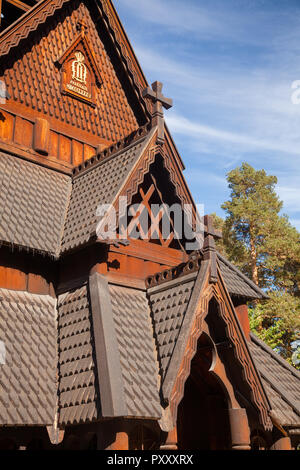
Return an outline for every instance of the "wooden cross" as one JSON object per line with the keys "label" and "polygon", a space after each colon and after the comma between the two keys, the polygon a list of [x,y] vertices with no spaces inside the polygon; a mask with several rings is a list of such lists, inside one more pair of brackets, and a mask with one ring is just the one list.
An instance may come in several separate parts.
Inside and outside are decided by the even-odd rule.
{"label": "wooden cross", "polygon": [[143,92],[143,97],[151,99],[153,103],[153,107],[152,120],[153,126],[158,126],[158,134],[157,143],[162,144],[164,143],[164,119],[163,108],[168,109],[173,106],[173,100],[165,97],[162,93],[163,84],[157,81],[152,84],[152,88],[148,86]]}
{"label": "wooden cross", "polygon": [[210,283],[216,283],[218,279],[217,268],[217,257],[215,245],[215,239],[219,239],[222,238],[222,232],[214,228],[213,223],[213,217],[206,215],[204,218],[204,243],[203,247],[204,257],[205,260],[210,260],[211,265],[210,278]]}
{"label": "wooden cross", "polygon": [[216,240],[217,239],[221,239],[222,237],[222,232],[221,230],[217,230],[214,228],[213,221],[213,217],[208,215],[205,215],[204,218],[204,235],[206,236],[210,235],[211,236]]}

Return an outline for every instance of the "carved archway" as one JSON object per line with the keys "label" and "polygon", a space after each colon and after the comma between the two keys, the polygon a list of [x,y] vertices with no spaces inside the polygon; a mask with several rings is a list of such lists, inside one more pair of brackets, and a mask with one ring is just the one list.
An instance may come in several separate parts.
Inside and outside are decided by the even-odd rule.
{"label": "carved archway", "polygon": [[226,450],[231,448],[231,439],[229,417],[228,410],[230,399],[226,386],[216,374],[212,374],[211,371],[217,363],[217,352],[215,346],[208,334],[204,332],[199,338],[197,344],[197,350],[191,362],[190,374],[185,384],[183,398],[178,406],[177,423],[178,449],[221,450]]}
{"label": "carved archway", "polygon": [[214,314],[210,316],[216,318],[218,325],[209,327],[207,332],[211,337],[211,328],[222,332],[222,336],[216,333],[212,339],[217,347],[217,359],[210,372],[212,373],[226,392],[229,400],[228,404],[230,408],[241,408],[233,388],[232,377],[228,376],[229,367],[231,372],[237,371],[234,375],[234,387],[240,389],[245,397],[254,405],[265,430],[272,430],[272,424],[268,413],[269,407],[258,375],[253,363],[239,324],[229,295],[225,288],[219,272],[219,282],[215,284],[208,284],[201,295],[196,310],[183,357],[174,383],[169,402],[174,425],[176,424],[178,406],[183,397],[185,384],[190,374],[191,362],[197,351],[198,339],[207,328],[206,324],[209,320],[210,307],[214,302]]}

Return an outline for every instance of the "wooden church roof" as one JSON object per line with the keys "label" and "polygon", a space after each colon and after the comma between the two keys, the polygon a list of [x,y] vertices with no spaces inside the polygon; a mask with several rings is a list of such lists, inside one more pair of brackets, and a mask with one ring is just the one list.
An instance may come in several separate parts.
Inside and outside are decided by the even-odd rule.
{"label": "wooden church roof", "polygon": [[272,409],[282,425],[296,430],[300,434],[300,401],[299,397],[300,377],[300,373],[295,368],[291,366],[267,345],[255,335],[251,333],[251,339],[249,343],[249,347],[254,360],[260,374],[272,406]]}
{"label": "wooden church roof", "polygon": [[[0,34],[0,71],[12,99],[9,110],[4,109],[5,119],[13,123],[11,134],[3,139],[7,150],[0,153],[0,208],[2,212],[0,223],[0,243],[42,253],[61,260],[64,255],[96,241],[96,210],[98,203],[114,204],[118,195],[126,194],[130,203],[159,153],[168,176],[168,184],[181,204],[193,202],[182,173],[183,165],[167,128],[164,148],[158,144],[157,137],[162,129],[150,123],[152,104],[143,92],[148,85],[112,4],[109,0],[42,0]],[[246,300],[264,298],[265,294],[228,261],[212,250],[208,257],[201,250],[185,263],[147,279],[144,287],[128,287],[96,273],[76,281],[76,285],[58,292],[56,298],[5,289],[0,289],[1,341],[15,346],[7,349],[7,364],[0,366],[4,371],[4,381],[0,385],[0,425],[52,425],[57,412],[60,425],[87,423],[103,417],[133,417],[159,420],[164,431],[172,429],[190,365],[210,299],[216,299],[228,340],[235,354],[232,361],[240,372],[240,383],[259,414],[265,429],[271,429],[270,404],[260,376],[237,318],[230,296],[239,296]],[[78,25],[82,26],[82,33],[99,62],[102,83],[93,103],[88,104],[61,93],[59,59],[67,54],[78,35]],[[34,153],[31,147],[34,137],[35,116],[49,120],[51,139],[49,158]],[[15,135],[18,128],[25,129],[22,135]],[[36,317],[41,321],[37,330]]]}
{"label": "wooden church roof", "polygon": [[96,228],[97,222],[96,211],[99,204],[112,204],[120,191],[134,170],[135,166],[144,154],[154,132],[142,128],[140,133],[136,133],[135,139],[130,143],[131,139],[127,139],[128,142],[121,151],[116,145],[109,153],[107,157],[103,156],[98,162],[96,157],[90,166],[91,160],[81,167],[78,171],[73,180],[72,191],[64,228],[64,232],[62,240],[62,252],[75,248],[88,242],[91,238],[96,236]]}
{"label": "wooden church roof", "polygon": [[[4,216],[0,219],[0,243],[21,248],[35,250],[44,254],[59,258],[61,254],[69,250],[81,247],[95,238],[97,221],[96,212],[98,204],[111,204],[136,169],[138,162],[142,160],[155,131],[144,126],[116,145],[105,149],[99,157],[93,157],[78,167],[74,168],[72,177],[1,152],[0,166],[1,170],[0,179],[1,188],[0,197],[0,207]],[[222,273],[230,294],[250,299],[264,298],[265,294],[224,257],[218,255]]]}
{"label": "wooden church roof", "polygon": [[57,382],[57,323],[56,300],[50,296],[0,289],[0,310],[1,314],[0,329],[0,337],[5,347],[5,361],[1,364],[0,397],[0,425],[14,426],[31,425],[49,425],[53,423],[56,408]]}
{"label": "wooden church roof", "polygon": [[17,247],[29,248],[55,257],[59,256],[64,223],[72,187],[71,178],[66,175],[21,159],[0,151],[0,209],[1,213],[0,226],[0,239],[2,243]]}

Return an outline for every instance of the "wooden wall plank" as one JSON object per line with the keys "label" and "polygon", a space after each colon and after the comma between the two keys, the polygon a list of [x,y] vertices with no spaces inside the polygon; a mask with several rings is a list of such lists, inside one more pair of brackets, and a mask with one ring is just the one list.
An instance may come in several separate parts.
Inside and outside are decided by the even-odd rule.
{"label": "wooden wall plank", "polygon": [[0,113],[0,139],[7,141],[12,141],[13,139],[14,120],[14,116],[1,110]]}
{"label": "wooden wall plank", "polygon": [[59,158],[62,160],[70,163],[71,161],[71,139],[68,138],[62,135],[60,135],[59,142]]}
{"label": "wooden wall plank", "polygon": [[72,143],[72,162],[75,167],[83,162],[83,144],[75,140],[73,140]]}
{"label": "wooden wall plank", "polygon": [[18,144],[23,145],[27,147],[31,147],[32,145],[33,133],[33,125],[32,123],[17,116],[16,117],[15,125],[14,138],[14,142]]}

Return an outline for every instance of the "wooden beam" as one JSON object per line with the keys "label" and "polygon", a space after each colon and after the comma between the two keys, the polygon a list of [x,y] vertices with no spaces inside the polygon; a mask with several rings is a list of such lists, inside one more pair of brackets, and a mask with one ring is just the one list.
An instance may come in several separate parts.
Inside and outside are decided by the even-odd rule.
{"label": "wooden beam", "polygon": [[20,9],[25,12],[27,12],[30,8],[31,10],[31,6],[28,5],[20,0],[6,0],[7,2],[16,7]]}

